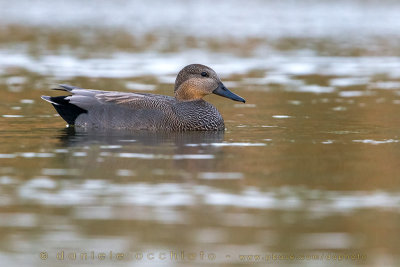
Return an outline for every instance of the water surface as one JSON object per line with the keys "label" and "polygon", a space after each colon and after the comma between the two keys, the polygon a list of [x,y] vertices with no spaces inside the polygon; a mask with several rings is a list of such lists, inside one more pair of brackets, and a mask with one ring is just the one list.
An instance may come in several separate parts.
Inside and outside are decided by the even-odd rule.
{"label": "water surface", "polygon": [[[235,2],[219,1],[211,12],[206,6],[212,2],[172,1],[169,8],[154,0],[151,6],[138,1],[97,2],[97,12],[93,12],[93,5],[72,1],[64,4],[38,0],[27,9],[28,1],[0,1],[0,91],[0,262],[8,266],[91,266],[95,265],[140,266],[164,266],[217,264],[225,266],[255,262],[260,266],[270,263],[281,266],[397,266],[399,261],[400,149],[400,73],[398,21],[399,4],[395,1],[310,1],[280,3],[269,1]],[[218,108],[225,119],[226,131],[218,133],[155,133],[67,128],[66,124],[40,96],[60,94],[49,90],[59,83],[68,83],[86,88],[146,92],[171,95],[175,77],[180,68],[194,62],[210,65],[219,73],[226,86],[246,99],[246,105],[215,96],[205,98]],[[190,13],[192,19],[182,26],[182,19]],[[117,259],[118,253],[126,257],[122,260]]]}

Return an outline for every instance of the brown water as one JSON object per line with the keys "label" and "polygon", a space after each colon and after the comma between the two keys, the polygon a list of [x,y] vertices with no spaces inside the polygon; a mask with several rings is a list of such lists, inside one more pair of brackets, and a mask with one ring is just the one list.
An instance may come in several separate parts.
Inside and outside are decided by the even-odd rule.
{"label": "brown water", "polygon": [[[50,1],[0,1],[0,261],[2,266],[143,266],[190,266],[216,263],[220,266],[239,265],[252,262],[257,265],[302,266],[398,266],[400,250],[400,166],[400,73],[398,21],[399,4],[394,1],[309,1],[298,2],[253,1],[246,5],[239,1],[220,1],[211,11],[197,2],[172,1],[168,8],[155,1],[148,5],[137,1],[98,1],[98,6],[72,1],[63,4]],[[207,97],[222,113],[226,123],[225,133],[151,133],[119,131],[96,131],[68,128],[50,105],[40,99],[40,95],[59,94],[49,89],[61,82],[87,88],[127,91],[139,91],[171,95],[175,76],[182,66],[196,62],[210,65],[219,73],[226,86],[246,99],[246,105],[215,96]],[[191,14],[191,20],[182,26],[186,14]]]}

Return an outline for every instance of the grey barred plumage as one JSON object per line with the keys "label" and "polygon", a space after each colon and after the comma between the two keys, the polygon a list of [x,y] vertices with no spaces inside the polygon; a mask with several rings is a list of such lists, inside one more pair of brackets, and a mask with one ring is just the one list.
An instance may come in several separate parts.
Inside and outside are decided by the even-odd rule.
{"label": "grey barred plumage", "polygon": [[191,131],[224,130],[224,122],[222,116],[214,106],[202,99],[204,96],[212,93],[226,97],[236,101],[245,102],[243,98],[229,91],[222,83],[213,69],[200,64],[191,64],[182,69],[177,76],[175,83],[175,97],[145,93],[130,93],[85,89],[68,85],[61,85],[56,90],[67,91],[73,95],[56,97],[42,96],[43,99],[53,104],[58,113],[69,125],[94,128],[121,128],[137,130]]}

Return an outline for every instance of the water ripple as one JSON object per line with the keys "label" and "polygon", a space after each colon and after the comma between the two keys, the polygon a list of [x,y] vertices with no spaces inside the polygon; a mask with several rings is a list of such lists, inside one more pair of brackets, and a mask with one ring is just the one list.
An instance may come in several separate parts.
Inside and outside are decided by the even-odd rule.
{"label": "water ripple", "polygon": [[391,139],[379,140],[365,139],[363,140],[353,140],[353,142],[360,143],[376,145],[381,144],[396,143],[400,142],[400,140]]}

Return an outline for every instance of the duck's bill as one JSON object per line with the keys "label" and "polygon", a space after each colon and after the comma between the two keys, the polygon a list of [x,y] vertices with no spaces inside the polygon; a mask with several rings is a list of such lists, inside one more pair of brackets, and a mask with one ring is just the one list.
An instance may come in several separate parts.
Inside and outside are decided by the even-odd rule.
{"label": "duck's bill", "polygon": [[233,93],[226,88],[222,82],[220,82],[219,85],[212,93],[237,101],[245,103],[245,99]]}

